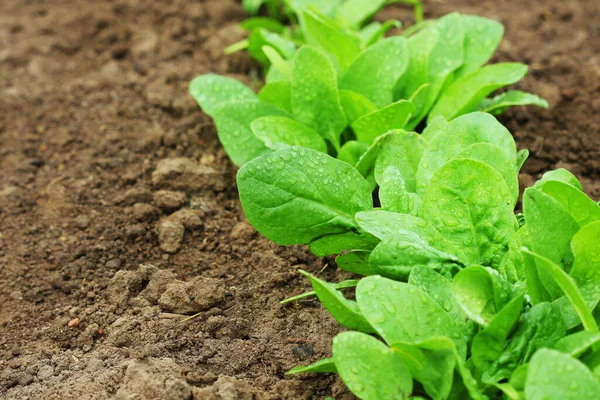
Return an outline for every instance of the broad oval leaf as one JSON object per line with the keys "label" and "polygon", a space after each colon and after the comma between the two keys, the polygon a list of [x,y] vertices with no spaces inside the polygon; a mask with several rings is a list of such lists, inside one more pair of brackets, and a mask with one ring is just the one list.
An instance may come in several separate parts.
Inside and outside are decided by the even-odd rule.
{"label": "broad oval leaf", "polygon": [[271,82],[265,85],[258,94],[258,97],[262,102],[267,103],[280,108],[285,111],[291,114],[292,113],[291,102],[290,82],[285,80],[281,80],[277,81]]}
{"label": "broad oval leaf", "polygon": [[229,156],[234,163],[239,166],[263,154],[270,152],[263,142],[254,135],[250,127],[252,121],[261,117],[268,116],[278,116],[287,115],[284,111],[271,105],[254,100],[245,100],[226,103],[216,108],[213,115],[214,122],[216,126],[218,135],[222,145]]}
{"label": "broad oval leaf", "polygon": [[340,135],[346,125],[346,118],[340,102],[338,91],[336,72],[325,54],[313,47],[304,46],[296,54],[292,63],[291,102],[294,117],[300,122],[310,127],[332,142],[338,148]]}
{"label": "broad oval leaf", "polygon": [[497,146],[488,143],[482,142],[469,146],[457,154],[455,158],[466,158],[478,161],[488,165],[500,173],[512,195],[513,201],[513,208],[517,203],[519,195],[519,184],[518,175],[514,165],[507,157],[505,152]]}
{"label": "broad oval leaf", "polygon": [[578,224],[583,227],[590,223],[600,220],[600,206],[579,189],[569,184],[560,181],[550,180],[541,185],[541,190],[552,197],[560,203],[564,209],[568,211]]}
{"label": "broad oval leaf", "polygon": [[485,164],[473,160],[457,159],[447,163],[435,173],[425,194],[421,210],[421,216],[448,241],[440,243],[439,249],[454,254],[466,264],[478,264],[497,268],[508,247],[508,242],[515,231],[515,227],[511,195],[502,177],[497,171]]}
{"label": "broad oval leaf", "polygon": [[377,107],[367,98],[361,94],[350,90],[340,90],[339,93],[340,101],[348,122],[351,124],[358,119],[377,110]]}
{"label": "broad oval leaf", "polygon": [[467,75],[456,81],[444,91],[428,115],[428,121],[437,116],[442,116],[449,120],[453,119],[464,114],[475,110],[480,102],[491,93],[500,88],[517,82],[525,76],[527,72],[527,65],[516,63],[500,63],[486,66]]}
{"label": "broad oval leaf", "polygon": [[416,191],[416,175],[425,145],[424,139],[418,134],[414,132],[394,131],[389,134],[380,144],[375,163],[374,172],[374,176],[377,183],[381,185],[384,173],[388,167],[393,166],[399,170],[405,183],[407,191],[413,193]]}
{"label": "broad oval leaf", "polygon": [[308,127],[287,117],[281,116],[275,116],[273,117],[264,117],[256,119],[251,124],[251,128],[256,137],[262,141],[269,148],[273,150],[280,150],[292,146],[300,146],[316,150],[325,153],[327,152],[327,146],[324,140],[319,133]]}
{"label": "broad oval leaf", "polygon": [[356,298],[363,315],[382,338],[391,346],[400,342],[417,343],[438,336],[446,336],[454,341],[459,355],[464,359],[466,352],[466,344],[461,330],[456,323],[435,301],[419,288],[405,283],[397,282],[378,276],[372,276],[362,279],[359,283],[356,290]]}
{"label": "broad oval leaf", "polygon": [[406,214],[382,210],[371,210],[357,213],[355,216],[356,220],[362,229],[381,240],[388,238],[392,238],[397,235],[400,231],[407,231],[414,232],[427,240],[431,239],[431,233],[425,221],[418,217]]}
{"label": "broad oval leaf", "polygon": [[[319,47],[332,56],[335,61],[337,70],[344,71],[348,68],[361,51],[361,40],[357,33],[343,28],[337,25],[331,20],[307,9],[303,9],[299,14],[300,21],[305,38],[308,44]],[[326,3],[321,0],[319,2]]]}
{"label": "broad oval leaf", "polygon": [[240,199],[247,218],[254,227],[268,238],[280,244],[306,244],[325,235],[357,231],[359,226],[353,218],[357,212],[373,208],[370,186],[351,165],[316,151],[300,147],[291,147],[264,156],[247,164],[239,170],[237,178]]}
{"label": "broad oval leaf", "polygon": [[417,194],[423,195],[434,173],[443,165],[471,145],[478,143],[488,143],[501,149],[511,164],[516,165],[516,145],[510,132],[491,115],[479,112],[475,112],[460,117],[447,124],[439,123],[437,127],[438,132],[434,132],[428,128],[428,137],[416,176]]}
{"label": "broad oval leaf", "polygon": [[581,286],[596,281],[600,282],[600,221],[586,225],[573,236],[571,243],[571,248],[574,255],[574,261],[570,274]]}
{"label": "broad oval leaf", "polygon": [[412,377],[408,368],[400,356],[394,351],[373,337],[359,332],[344,332],[337,335],[333,341],[333,357],[339,376],[347,386],[359,399],[366,400],[399,399],[398,400],[408,399],[412,391],[413,385]]}
{"label": "broad oval leaf", "polygon": [[219,107],[226,103],[248,100],[256,100],[256,96],[251,89],[239,81],[234,79],[214,74],[207,74],[196,77],[192,80],[189,86],[189,91],[197,103],[207,115],[212,116]]}
{"label": "broad oval leaf", "polygon": [[555,349],[569,355],[574,358],[578,358],[580,356],[591,347],[599,343],[600,343],[600,333],[584,331],[579,331],[565,337],[555,343],[554,348]]}
{"label": "broad oval leaf", "polygon": [[364,50],[350,66],[341,78],[340,88],[360,93],[370,100],[379,108],[385,107],[394,101],[394,87],[406,69],[408,62],[408,51],[405,38],[398,36],[394,36],[380,41]]}
{"label": "broad oval leaf", "polygon": [[400,129],[404,128],[408,120],[415,110],[414,104],[406,100],[401,100],[385,107],[366,115],[365,115],[353,122],[351,126],[358,140],[370,144],[379,136],[391,130]]}
{"label": "broad oval leaf", "polygon": [[460,262],[455,256],[438,250],[431,246],[424,240],[416,234],[411,232],[403,232],[399,229],[395,236],[385,239],[373,249],[369,258],[369,263],[375,272],[379,275],[396,280],[406,280],[414,267],[423,266],[438,271],[448,273],[460,268]]}
{"label": "broad oval leaf", "polygon": [[525,394],[528,399],[561,400],[596,400],[600,391],[600,383],[585,364],[555,350],[540,349],[533,357],[529,366],[525,388]]}
{"label": "broad oval leaf", "polygon": [[457,79],[469,73],[476,70],[487,62],[491,58],[501,41],[504,32],[504,28],[502,24],[496,21],[478,16],[468,15],[462,15],[461,22],[465,31],[464,50],[464,63],[455,73]]}

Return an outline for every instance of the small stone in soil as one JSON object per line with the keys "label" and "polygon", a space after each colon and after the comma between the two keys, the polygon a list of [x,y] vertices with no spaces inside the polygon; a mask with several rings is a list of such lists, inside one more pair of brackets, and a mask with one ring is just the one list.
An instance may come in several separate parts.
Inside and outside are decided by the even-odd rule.
{"label": "small stone in soil", "polygon": [[181,246],[185,229],[183,224],[177,221],[172,220],[169,218],[163,218],[159,223],[158,228],[159,238],[159,242],[161,250],[167,253],[174,253],[178,251]]}
{"label": "small stone in soil", "polygon": [[67,325],[69,327],[74,328],[79,326],[81,322],[80,318],[75,318],[71,320],[70,320]]}
{"label": "small stone in soil", "polygon": [[164,210],[174,210],[178,209],[184,205],[187,201],[186,194],[183,192],[164,190],[160,190],[155,192],[153,198],[156,206]]}

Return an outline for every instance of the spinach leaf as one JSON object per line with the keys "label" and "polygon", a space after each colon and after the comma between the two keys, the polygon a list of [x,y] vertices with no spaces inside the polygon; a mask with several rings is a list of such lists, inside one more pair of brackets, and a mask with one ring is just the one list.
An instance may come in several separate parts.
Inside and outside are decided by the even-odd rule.
{"label": "spinach leaf", "polygon": [[253,226],[268,238],[280,244],[305,244],[326,235],[358,231],[358,224],[354,219],[354,213],[372,208],[372,199],[369,185],[352,166],[320,152],[300,147],[291,147],[286,149],[265,155],[246,164],[238,172],[237,180],[241,203],[247,218]]}
{"label": "spinach leaf", "polygon": [[556,200],[562,205],[564,209],[568,211],[576,222],[582,227],[592,222],[600,220],[600,206],[584,194],[582,191],[571,185],[560,181],[550,180],[541,184],[541,190]]}
{"label": "spinach leaf", "polygon": [[396,84],[406,69],[408,62],[408,51],[405,39],[400,36],[395,36],[380,41],[364,50],[353,62],[343,75],[340,82],[340,88],[362,94],[371,101],[379,108],[385,107],[393,102],[393,91]]}
{"label": "spinach leaf", "polygon": [[324,138],[330,140],[334,146],[339,147],[340,135],[346,125],[346,119],[339,98],[336,73],[326,55],[315,48],[305,46],[298,51],[292,63],[291,102],[292,109],[295,119],[319,132]]}
{"label": "spinach leaf", "polygon": [[228,103],[249,100],[256,100],[256,96],[252,90],[242,83],[237,80],[230,78],[213,74],[207,74],[196,77],[192,80],[189,86],[189,92],[197,103],[207,115],[213,116],[216,110],[221,106]]}
{"label": "spinach leaf", "polygon": [[318,361],[310,365],[306,366],[297,366],[286,372],[286,375],[290,375],[300,373],[312,373],[316,372],[327,373],[336,373],[337,371],[333,358],[327,358]]}
{"label": "spinach leaf", "polygon": [[600,282],[600,221],[586,225],[573,236],[571,243],[571,248],[575,258],[570,274],[578,284],[583,285],[592,282]]}
{"label": "spinach leaf", "polygon": [[461,330],[453,319],[432,299],[424,291],[409,284],[397,282],[377,276],[372,276],[362,279],[359,283],[356,290],[356,298],[363,315],[383,339],[391,346],[397,343],[417,343],[438,336],[447,336],[454,342],[460,355],[464,359],[466,352],[466,345]]}
{"label": "spinach leaf", "polygon": [[340,378],[357,397],[364,400],[399,399],[408,399],[412,391],[413,385],[412,377],[408,368],[403,360],[395,351],[371,336],[357,332],[343,332],[335,337],[333,341],[333,358]]}
{"label": "spinach leaf", "polygon": [[379,136],[391,130],[404,128],[408,120],[415,110],[413,102],[405,100],[401,100],[385,107],[363,116],[354,121],[351,126],[358,140],[367,143],[371,143]]}
{"label": "spinach leaf", "polygon": [[517,82],[527,74],[527,66],[517,63],[500,63],[486,66],[480,69],[470,73],[452,83],[442,94],[428,115],[428,122],[437,116],[442,116],[449,120],[470,112],[475,110],[477,106],[487,95],[500,88]]}
{"label": "spinach leaf", "polygon": [[300,146],[326,153],[327,149],[326,143],[319,133],[306,126],[287,117],[281,116],[273,117],[262,117],[255,120],[251,123],[251,129],[255,136],[263,142],[265,146],[273,150],[280,150],[292,146]]}
{"label": "spinach leaf", "polygon": [[280,108],[290,114],[292,114],[290,81],[281,80],[268,83],[264,86],[258,94],[260,101],[274,106]]}
{"label": "spinach leaf", "polygon": [[348,122],[352,124],[358,119],[377,110],[377,107],[368,98],[361,94],[350,90],[340,90],[339,93],[340,101]]}
{"label": "spinach leaf", "polygon": [[374,332],[374,330],[363,316],[356,302],[346,299],[341,292],[336,289],[335,285],[322,280],[300,269],[300,273],[308,277],[318,298],[321,303],[330,313],[337,322],[346,327],[368,333]]}
{"label": "spinach leaf", "polygon": [[501,149],[511,163],[516,166],[516,145],[510,132],[498,122],[495,118],[488,114],[476,112],[458,118],[447,124],[438,122],[439,133],[429,130],[427,140],[416,176],[417,194],[423,195],[435,172],[446,163],[470,146],[477,143],[488,143]]}
{"label": "spinach leaf", "polygon": [[221,143],[232,161],[237,165],[241,165],[257,157],[271,151],[252,132],[250,125],[255,119],[266,116],[284,116],[287,114],[280,109],[256,100],[244,100],[221,104],[214,110],[213,117]]}
{"label": "spinach leaf", "polygon": [[495,115],[503,113],[508,108],[513,106],[534,105],[544,108],[550,107],[547,101],[533,94],[516,90],[512,90],[500,94],[491,98],[485,99],[481,101],[477,108],[482,111]]}
{"label": "spinach leaf", "polygon": [[421,217],[442,235],[447,240],[436,246],[441,250],[455,255],[465,264],[478,264],[497,268],[508,247],[508,241],[515,231],[514,217],[512,211],[512,197],[502,177],[497,171],[482,163],[473,160],[457,159],[447,163],[435,173],[425,194],[421,210]]}
{"label": "spinach leaf", "polygon": [[461,23],[465,31],[464,50],[464,60],[462,65],[455,73],[456,78],[460,78],[476,70],[486,63],[491,58],[501,41],[504,31],[503,25],[496,21],[486,18],[470,15],[462,15]]}
{"label": "spinach leaf", "polygon": [[583,363],[555,350],[543,349],[537,352],[532,359],[528,371],[525,389],[527,399],[568,400],[592,400],[596,399],[600,390],[600,382]]}

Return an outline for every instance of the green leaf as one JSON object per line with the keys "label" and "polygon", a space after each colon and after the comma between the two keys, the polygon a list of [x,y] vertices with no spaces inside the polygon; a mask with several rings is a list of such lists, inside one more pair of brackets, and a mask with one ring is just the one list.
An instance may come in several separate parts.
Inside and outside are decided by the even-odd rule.
{"label": "green leaf", "polygon": [[595,222],[585,226],[574,235],[571,241],[571,248],[574,255],[574,262],[570,274],[578,284],[583,285],[592,282],[600,281],[600,222]]}
{"label": "green leaf", "polygon": [[316,150],[325,153],[327,152],[327,146],[324,140],[317,132],[306,126],[287,117],[281,116],[269,116],[256,119],[251,124],[251,128],[256,137],[265,143],[265,146],[273,150],[280,150],[292,146],[300,146]]}
{"label": "green leaf", "polygon": [[[311,292],[306,292],[299,295],[293,296],[280,301],[280,304],[284,304],[314,296],[316,296],[316,291],[309,291]],[[355,279],[353,280],[349,280],[343,281],[333,284],[333,286],[336,290],[348,288],[356,287],[359,281]]]}
{"label": "green leaf", "polygon": [[429,55],[428,67],[426,79],[422,82],[428,84],[415,96],[414,91],[410,98],[415,102],[417,109],[417,113],[412,117],[408,128],[412,129],[418,125],[431,109],[440,94],[449,84],[453,79],[453,72],[463,64],[464,53],[463,49],[464,31],[460,14],[456,13],[452,13],[440,18],[436,23],[436,27],[438,31],[438,39],[435,46]]}
{"label": "green leaf", "polygon": [[579,331],[565,337],[555,343],[554,348],[560,352],[565,353],[574,358],[578,358],[579,357],[590,348],[595,345],[600,343],[600,333],[597,333],[585,331]]}
{"label": "green leaf", "polygon": [[565,169],[561,168],[555,170],[544,173],[541,179],[532,186],[539,189],[542,185],[548,181],[559,181],[570,185],[583,192],[583,187],[577,178],[571,173]]}
{"label": "green leaf", "polygon": [[366,48],[381,40],[386,36],[387,32],[394,28],[399,28],[403,25],[400,21],[396,20],[387,20],[383,24],[375,21],[364,27],[359,33],[364,47]]}
{"label": "green leaf", "polygon": [[[581,320],[577,311],[569,299],[565,295],[553,302],[561,311],[562,316],[568,329],[572,329],[581,325]],[[589,310],[595,310],[600,300],[600,281],[594,280],[579,287],[579,290]]]}
{"label": "green leaf", "polygon": [[309,10],[318,12],[324,15],[332,15],[342,2],[342,0],[285,0],[298,14],[304,10]]}
{"label": "green leaf", "polygon": [[[263,45],[261,48],[264,54],[267,58],[271,64],[271,69],[277,69],[280,75],[282,75],[288,82],[291,78],[291,66],[290,62],[286,59],[274,48],[268,45]],[[293,53],[285,55],[290,59],[293,57]]]}
{"label": "green leaf", "polygon": [[349,67],[342,77],[339,88],[353,91],[362,94],[370,100],[379,108],[385,107],[394,101],[394,87],[406,69],[408,62],[408,50],[406,46],[406,41],[401,35],[384,39],[364,50]]}
{"label": "green leaf", "polygon": [[286,375],[290,375],[300,373],[337,373],[337,369],[334,362],[333,358],[327,358],[318,361],[310,365],[306,366],[297,366],[286,372]]}
{"label": "green leaf", "polygon": [[291,101],[294,116],[298,121],[312,128],[318,132],[325,138],[329,140],[337,147],[339,143],[340,135],[346,125],[346,118],[339,99],[336,74],[331,64],[325,55],[317,49],[305,46],[298,51],[292,64]]}
{"label": "green leaf", "polygon": [[491,269],[478,266],[473,266],[462,270],[455,276],[452,285],[453,292],[456,300],[468,317],[486,328],[497,313],[511,300],[512,294],[512,288],[510,284],[502,279],[497,272]]}
{"label": "green leaf", "polygon": [[479,110],[496,115],[503,113],[508,108],[514,106],[535,105],[544,108],[548,108],[549,106],[548,102],[536,95],[529,93],[516,90],[511,90],[490,98],[482,100],[478,107]]}
{"label": "green leaf", "polygon": [[369,145],[365,143],[360,142],[351,140],[345,143],[341,148],[338,153],[338,159],[347,163],[353,166],[356,166],[361,158],[367,151],[369,149]]}
{"label": "green leaf", "polygon": [[388,211],[380,210],[372,210],[356,213],[355,218],[362,229],[381,240],[395,237],[399,231],[406,231],[413,232],[424,238],[428,241],[432,237],[432,233],[424,220],[415,216]]}
{"label": "green leaf", "polygon": [[345,232],[347,233],[328,235],[324,236],[312,241],[309,245],[310,250],[316,255],[320,257],[341,253],[350,249],[355,250],[371,250],[376,246],[379,241],[368,233],[363,232],[359,233],[351,232]]}
{"label": "green leaf", "polygon": [[466,352],[466,345],[461,330],[452,318],[432,299],[423,291],[409,284],[397,282],[377,276],[371,276],[361,280],[356,290],[356,298],[363,315],[382,338],[391,346],[397,343],[417,343],[438,336],[446,336],[453,340],[460,355],[464,359]]}
{"label": "green leaf", "polygon": [[560,310],[555,306],[549,303],[541,303],[536,305],[528,312],[524,316],[517,331],[511,337],[502,352],[485,372],[482,376],[482,381],[487,384],[493,384],[501,381],[510,378],[517,367],[524,364],[540,349],[551,346],[566,335],[566,328],[560,314]]}
{"label": "green leaf", "polygon": [[[507,253],[503,257],[498,270],[509,282],[526,281],[525,265],[525,261],[520,251],[522,246],[529,247],[530,245],[530,237],[527,229],[527,225],[522,225],[511,238],[508,244],[509,248]],[[528,285],[531,282],[527,281]]]}
{"label": "green leaf", "polygon": [[[284,25],[276,19],[268,17],[257,16],[245,19],[239,24],[242,29],[249,31],[260,28],[263,28],[269,31],[277,33],[282,33],[286,29]],[[260,2],[264,2],[264,0],[250,0],[257,3]],[[249,10],[247,10],[250,14],[255,13]],[[249,0],[247,0],[243,3],[245,3]]]}
{"label": "green leaf", "polygon": [[207,74],[196,77],[192,80],[189,86],[189,92],[197,103],[207,115],[212,116],[223,104],[240,101],[249,100],[256,100],[256,96],[252,90],[242,83],[237,80],[230,78],[213,74]]}
{"label": "green leaf", "polygon": [[513,201],[512,206],[516,206],[519,196],[519,184],[518,175],[514,165],[507,157],[505,152],[497,146],[484,142],[470,145],[455,156],[455,158],[466,158],[481,162],[488,165],[496,170],[503,178],[512,196]]}
{"label": "green leaf", "polygon": [[377,110],[377,107],[367,98],[359,93],[348,90],[340,90],[339,93],[341,104],[346,116],[347,120],[350,124],[360,118]]}
{"label": "green leaf", "polygon": [[391,130],[403,128],[410,117],[415,110],[413,102],[404,100],[400,100],[376,111],[361,117],[353,122],[351,126],[359,141],[367,143],[371,143],[379,136]]}
{"label": "green leaf", "polygon": [[517,151],[517,172],[519,172],[528,158],[529,156],[529,150],[527,149],[522,149]]}
{"label": "green leaf", "polygon": [[399,170],[405,183],[407,190],[413,194],[416,190],[416,175],[425,145],[424,139],[419,135],[413,132],[396,131],[382,139],[378,152],[374,169],[375,181],[381,185],[384,173],[388,167],[393,166]]}
{"label": "green leaf", "polygon": [[233,162],[239,166],[257,157],[270,151],[253,133],[250,127],[251,122],[258,118],[265,116],[276,116],[287,115],[284,111],[271,105],[254,100],[238,101],[225,103],[215,109],[213,116],[219,138],[225,150]]}
{"label": "green leaf", "polygon": [[417,181],[416,185],[418,194],[422,196],[429,185],[431,179],[437,170],[468,147],[477,143],[488,143],[502,149],[507,158],[512,164],[516,166],[516,145],[510,132],[492,116],[485,113],[475,112],[460,117],[446,124],[438,122],[435,127],[427,127],[427,140],[416,176]]}
{"label": "green leaf", "polygon": [[335,285],[322,280],[314,276],[303,270],[299,270],[300,273],[308,277],[318,298],[321,303],[330,313],[336,321],[347,328],[373,334],[374,330],[363,316],[356,302],[346,299],[341,292],[336,289]]}
{"label": "green leaf", "polygon": [[431,398],[436,400],[448,398],[454,379],[454,370],[458,361],[454,343],[448,337],[435,337],[416,344],[397,343],[393,345],[392,349],[403,358],[413,377],[422,384],[425,391]]}
{"label": "green leaf", "polygon": [[479,371],[484,372],[488,370],[500,357],[510,334],[512,333],[516,326],[523,310],[524,298],[523,294],[515,297],[498,312],[491,320],[486,328],[478,333],[473,339],[471,349],[472,359],[473,363]]}
{"label": "green leaf", "polygon": [[338,71],[346,71],[351,64],[361,51],[361,40],[358,34],[342,28],[329,19],[318,14],[305,9],[299,15],[305,38],[308,44],[316,46],[320,48],[333,57]]}
{"label": "green leaf", "polygon": [[[523,211],[532,241],[529,247],[536,253],[551,260],[555,264],[562,265],[564,269],[570,270],[573,260],[573,255],[570,248],[571,239],[579,229],[579,225],[567,211],[553,198],[538,189],[527,188],[523,196]],[[560,297],[562,292],[548,275],[540,274],[539,278],[553,300]],[[549,214],[553,217],[548,218]]]}
{"label": "green leaf", "polygon": [[291,114],[292,112],[291,103],[290,82],[288,81],[281,80],[268,83],[264,86],[258,94],[258,97],[261,102],[270,104],[279,108]]}
{"label": "green leaf", "polygon": [[375,274],[372,269],[368,262],[368,258],[370,254],[370,251],[358,250],[356,251],[352,251],[346,254],[338,256],[336,259],[336,263],[339,268],[345,271],[351,272],[362,275],[367,276]]}
{"label": "green leaf", "polygon": [[443,116],[449,120],[474,110],[481,101],[491,93],[500,88],[517,82],[527,74],[527,66],[517,63],[500,63],[487,66],[473,72],[457,80],[448,87],[442,94],[430,112],[428,117],[428,121],[437,116]]}
{"label": "green leaf", "polygon": [[534,355],[529,366],[525,389],[527,399],[562,400],[596,400],[600,391],[600,382],[583,363],[555,350],[541,349]]}
{"label": "green leaf", "polygon": [[239,170],[237,179],[240,198],[246,217],[255,228],[269,239],[281,244],[306,244],[325,235],[344,233],[358,230],[358,225],[353,217],[358,211],[372,209],[372,199],[369,185],[352,166],[317,151],[300,147],[291,147],[277,152],[268,154],[247,164]]}
{"label": "green leaf", "polygon": [[393,350],[371,336],[357,332],[342,332],[333,339],[333,358],[340,377],[347,386],[359,399],[366,400],[396,399],[400,400],[409,398],[413,387],[412,377],[408,368],[400,356]]}
{"label": "green leaf", "polygon": [[336,8],[335,13],[335,18],[341,25],[357,29],[367,20],[371,17],[385,5],[387,0],[348,0],[341,3],[339,7]]}
{"label": "green leaf", "polygon": [[263,65],[270,65],[270,60],[262,49],[266,46],[275,49],[283,58],[288,59],[292,58],[297,49],[294,42],[284,37],[278,33],[271,32],[263,28],[253,29],[248,38],[248,47],[247,49],[251,56]]}
{"label": "green leaf", "polygon": [[505,29],[501,23],[483,17],[468,15],[463,15],[461,22],[465,31],[464,50],[464,61],[462,66],[455,72],[456,78],[460,78],[478,69],[483,65],[491,58],[501,41]]}
{"label": "green leaf", "polygon": [[440,250],[454,254],[466,264],[478,264],[497,268],[508,247],[508,241],[515,231],[514,217],[512,209],[512,197],[501,175],[489,166],[474,160],[458,159],[447,163],[435,173],[425,194],[421,211],[421,216],[448,241],[437,246]]}
{"label": "green leaf", "polygon": [[569,184],[554,180],[545,181],[541,186],[541,190],[556,200],[562,205],[564,209],[568,211],[581,228],[595,221],[600,220],[600,206],[587,196],[580,190]]}
{"label": "green leaf", "polygon": [[592,332],[599,332],[597,324],[578,287],[574,280],[563,270],[549,259],[525,249],[521,250],[535,259],[537,266],[541,273],[549,275],[561,289],[572,304],[581,320],[585,330]]}
{"label": "green leaf", "polygon": [[442,307],[454,320],[461,329],[465,337],[472,336],[475,327],[472,321],[468,319],[466,314],[460,306],[455,297],[452,290],[452,285],[451,281],[437,272],[429,268],[422,266],[415,266],[411,271],[409,278],[408,283],[419,288],[424,291]]}
{"label": "green leaf", "polygon": [[415,204],[415,200],[407,190],[404,179],[399,169],[394,166],[390,166],[385,169],[380,183],[379,196],[381,206],[383,210],[401,213],[408,214],[419,205]]}
{"label": "green leaf", "polygon": [[424,266],[431,269],[448,273],[455,269],[459,269],[461,264],[457,258],[451,254],[440,251],[431,246],[424,240],[416,234],[412,232],[403,231],[399,226],[396,235],[385,239],[374,248],[369,258],[369,263],[376,273],[385,277],[396,280],[406,280],[412,269],[417,266]]}

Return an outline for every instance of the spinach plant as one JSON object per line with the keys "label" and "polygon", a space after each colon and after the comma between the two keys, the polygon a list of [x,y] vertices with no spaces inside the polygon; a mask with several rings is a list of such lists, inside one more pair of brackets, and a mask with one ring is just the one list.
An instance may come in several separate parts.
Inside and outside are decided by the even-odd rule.
{"label": "spinach plant", "polygon": [[[511,134],[488,113],[474,112],[449,121],[437,117],[421,135],[395,129],[378,137],[356,167],[313,149],[295,146],[266,154],[244,165],[237,174],[240,196],[247,218],[262,234],[281,244],[308,244],[317,255],[338,254],[338,267],[367,277],[357,283],[333,285],[308,274],[316,295],[337,321],[350,330],[333,339],[333,357],[289,372],[337,372],[353,393],[361,399],[411,398],[452,399],[595,399],[600,391],[600,336],[597,323],[600,288],[600,206],[585,195],[576,177],[564,170],[551,171],[523,194],[523,214],[519,220],[513,212],[519,195],[517,174],[528,153],[517,149]],[[356,285],[356,301],[345,298],[339,289]],[[372,188],[378,186],[375,198],[379,206],[374,208]],[[548,379],[548,374],[561,374],[557,379]]]}
{"label": "spinach plant", "polygon": [[210,74],[197,77],[190,83],[190,92],[204,111],[214,119],[221,142],[234,163],[241,165],[263,154],[289,146],[301,146],[319,151],[356,165],[379,136],[392,129],[421,130],[425,124],[430,125],[439,117],[449,121],[470,112],[481,111],[497,114],[511,106],[530,104],[547,107],[547,102],[534,95],[518,91],[510,91],[488,98],[495,90],[517,82],[527,73],[527,66],[517,63],[502,63],[483,66],[492,55],[500,41],[503,29],[499,23],[483,18],[454,13],[427,24],[408,37],[398,36],[364,41],[358,36],[347,35],[343,30],[326,25],[324,17],[302,8],[300,20],[311,21],[309,44],[299,48],[266,44],[260,47],[272,65],[263,88],[257,94],[237,80]]}

